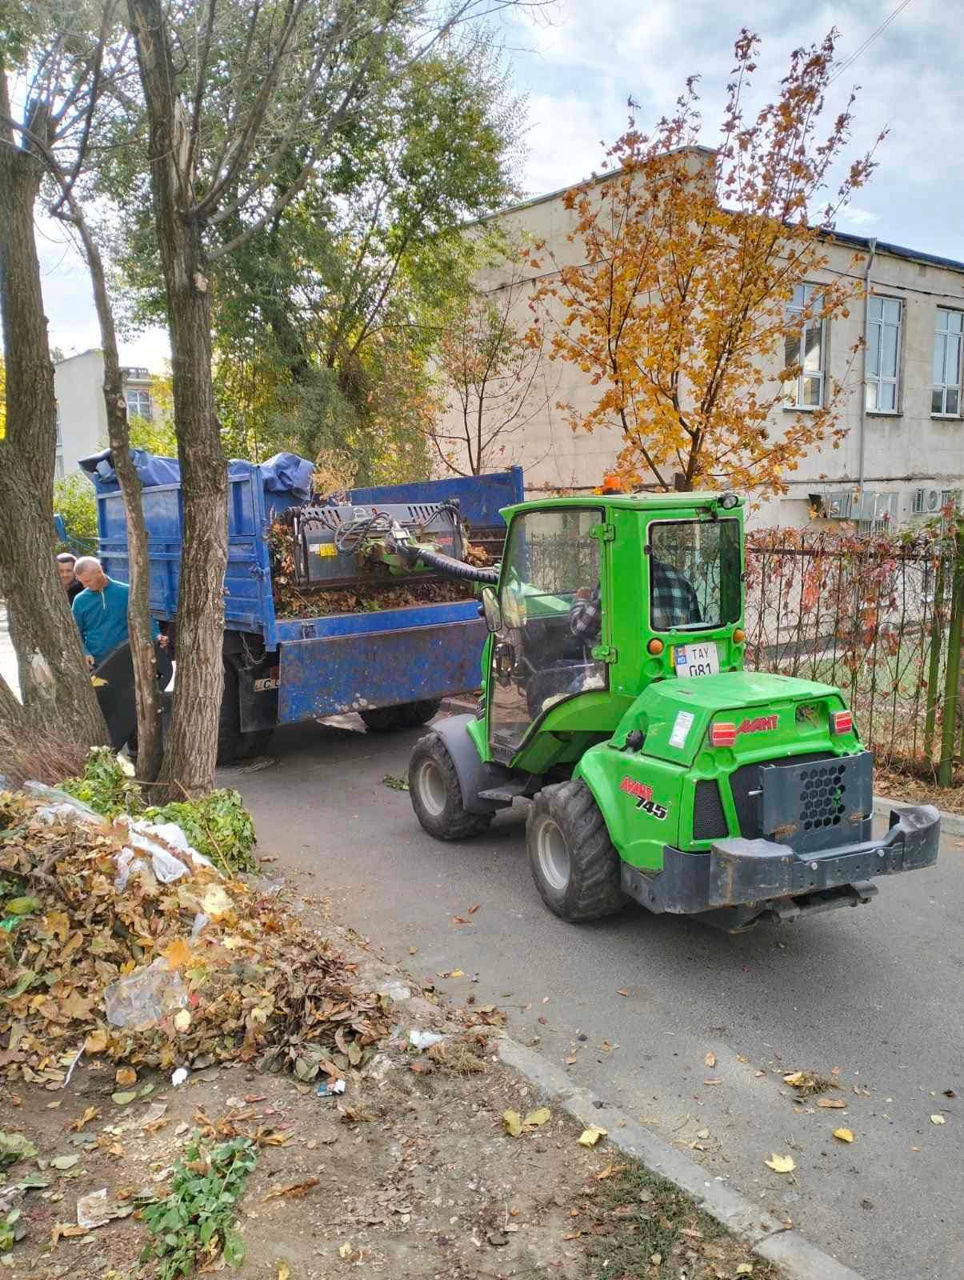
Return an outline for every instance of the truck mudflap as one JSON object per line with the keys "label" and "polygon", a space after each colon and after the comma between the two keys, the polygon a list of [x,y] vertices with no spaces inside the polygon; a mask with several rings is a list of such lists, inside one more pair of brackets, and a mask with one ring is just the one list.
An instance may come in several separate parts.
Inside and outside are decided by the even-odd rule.
{"label": "truck mudflap", "polygon": [[766,913],[784,919],[839,905],[857,905],[873,896],[872,878],[933,866],[939,854],[940,814],[934,806],[915,806],[890,813],[890,827],[884,838],[817,852],[797,853],[788,846],[762,839],[729,838],[716,841],[709,851],[687,852],[666,845],[662,871],[651,875],[622,863],[622,887],[625,892],[653,912],[699,915],[728,928],[743,928]]}

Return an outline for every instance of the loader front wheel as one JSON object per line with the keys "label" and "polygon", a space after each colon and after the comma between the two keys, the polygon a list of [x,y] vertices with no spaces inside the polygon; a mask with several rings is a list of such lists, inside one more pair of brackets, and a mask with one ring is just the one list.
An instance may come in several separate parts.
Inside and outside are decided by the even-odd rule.
{"label": "loader front wheel", "polygon": [[457,840],[479,834],[488,828],[492,821],[493,813],[472,813],[465,809],[458,775],[450,754],[440,735],[430,732],[419,740],[412,753],[409,770],[409,790],[414,811],[423,828],[434,837],[444,840]]}
{"label": "loader front wheel", "polygon": [[589,788],[579,779],[543,788],[536,796],[527,821],[526,837],[532,875],[545,904],[553,913],[570,922],[588,921],[618,912],[627,902],[620,883],[620,858],[610,839],[604,819]]}

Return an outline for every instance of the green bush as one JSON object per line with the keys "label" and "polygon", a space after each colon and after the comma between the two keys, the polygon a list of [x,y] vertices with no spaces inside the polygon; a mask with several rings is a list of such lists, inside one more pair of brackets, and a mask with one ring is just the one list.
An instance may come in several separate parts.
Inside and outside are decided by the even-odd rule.
{"label": "green bush", "polygon": [[124,813],[158,823],[173,822],[182,828],[191,846],[223,871],[258,871],[258,865],[253,855],[256,838],[254,826],[238,792],[232,789],[219,789],[197,799],[172,802],[163,806],[146,806],[140,786],[123,769],[117,756],[107,746],[90,750],[82,776],[65,780],[61,788],[111,820]]}
{"label": "green bush", "polygon": [[85,476],[75,474],[56,480],[54,487],[54,511],[62,517],[70,537],[89,542],[96,543],[98,533],[95,494],[92,484]]}

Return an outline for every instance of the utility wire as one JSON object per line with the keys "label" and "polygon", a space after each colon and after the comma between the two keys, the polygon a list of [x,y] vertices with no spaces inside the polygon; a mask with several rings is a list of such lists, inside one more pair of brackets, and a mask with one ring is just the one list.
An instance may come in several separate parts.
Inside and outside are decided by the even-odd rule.
{"label": "utility wire", "polygon": [[909,4],[912,0],[901,0],[901,2],[891,13],[862,43],[840,66],[830,79],[828,83],[828,87],[834,83],[836,79],[846,71],[887,28]]}

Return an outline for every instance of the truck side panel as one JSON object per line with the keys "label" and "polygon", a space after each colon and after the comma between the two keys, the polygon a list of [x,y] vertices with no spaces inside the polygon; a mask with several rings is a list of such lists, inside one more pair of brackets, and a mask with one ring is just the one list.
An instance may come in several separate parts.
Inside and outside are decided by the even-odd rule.
{"label": "truck side panel", "polygon": [[[264,535],[265,521],[264,497],[260,477],[254,468],[245,475],[230,478],[228,501],[228,562],[225,580],[225,625],[229,629],[263,634],[267,648],[276,645],[274,607],[271,593],[268,548]],[[149,549],[151,610],[159,619],[172,619],[176,613],[182,534],[182,508],[179,484],[168,484],[142,488],[142,497]],[[100,556],[108,575],[121,581],[129,581],[126,526],[122,497],[118,489],[98,490],[98,523]]]}
{"label": "truck side panel", "polygon": [[316,717],[441,697],[478,686],[479,656],[486,634],[485,624],[478,617],[461,621],[347,635],[334,635],[284,642],[281,647],[278,723],[293,723]]}

